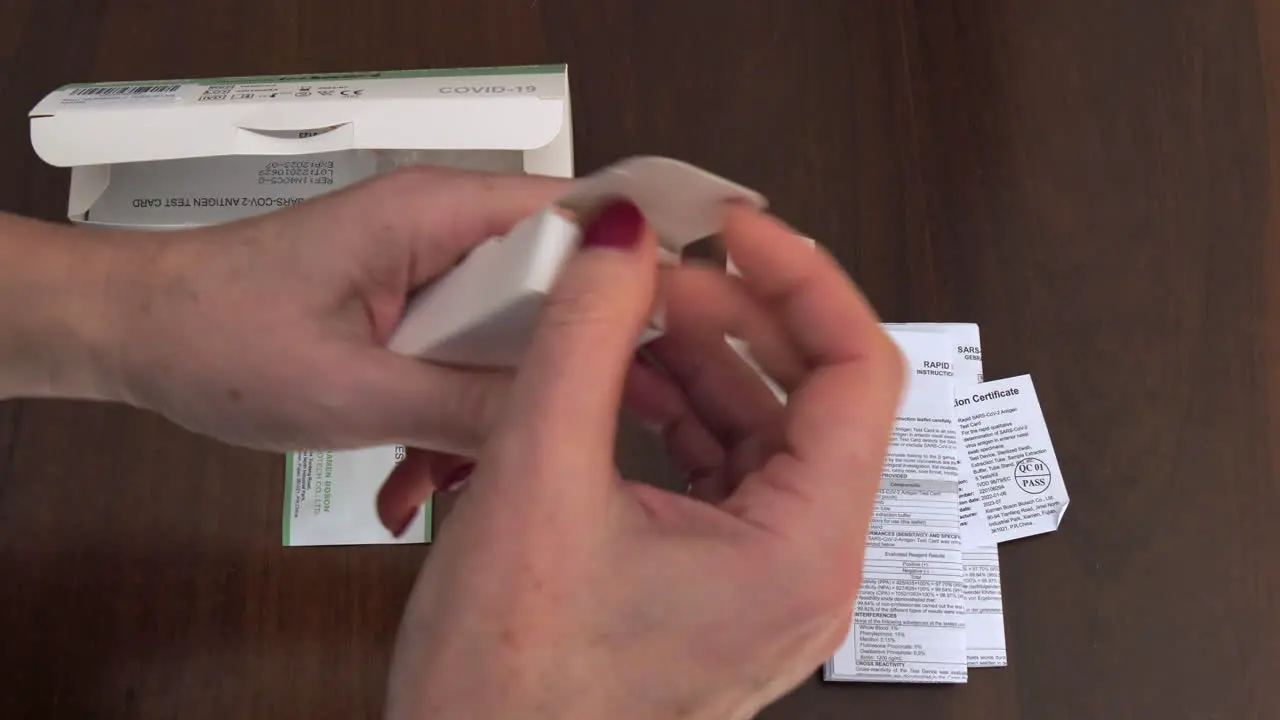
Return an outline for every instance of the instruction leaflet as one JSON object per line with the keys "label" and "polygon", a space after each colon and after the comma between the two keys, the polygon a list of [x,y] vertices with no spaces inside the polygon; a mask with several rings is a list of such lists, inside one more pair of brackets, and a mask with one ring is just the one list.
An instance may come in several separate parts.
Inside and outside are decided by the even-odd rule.
{"label": "instruction leaflet", "polygon": [[886,459],[868,538],[861,585],[849,635],[824,670],[828,680],[885,682],[964,683],[967,678],[964,577],[958,513],[958,439],[953,412],[952,344],[949,334],[888,329],[908,362],[908,378]]}
{"label": "instruction leaflet", "polygon": [[[1007,665],[1007,653],[998,549],[977,492],[977,482],[962,441],[960,456],[960,515],[962,527],[962,555],[965,571],[965,587],[967,660],[969,667],[1001,667]],[[977,324],[945,324],[955,347],[954,372],[957,396],[965,394],[969,387],[983,382],[982,354],[979,330]]]}
{"label": "instruction leaflet", "polygon": [[[998,551],[978,495],[976,483],[965,451],[961,447],[958,466],[959,506],[965,593],[967,663],[969,667],[997,667],[1007,665],[1007,657]],[[947,333],[955,349],[951,368],[957,394],[965,394],[970,385],[981,383],[983,379],[980,333],[977,325],[970,323],[909,323],[885,326],[891,329]]]}

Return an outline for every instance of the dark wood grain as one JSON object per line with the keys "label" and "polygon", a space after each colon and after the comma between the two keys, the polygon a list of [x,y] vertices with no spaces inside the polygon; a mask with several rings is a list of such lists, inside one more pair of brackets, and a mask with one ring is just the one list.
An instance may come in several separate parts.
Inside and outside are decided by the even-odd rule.
{"label": "dark wood grain", "polygon": [[0,402],[0,493],[3,493],[3,489],[11,471],[12,452],[16,449],[15,441],[22,403],[21,401],[12,401]]}
{"label": "dark wood grain", "polygon": [[[1280,599],[1279,448],[1280,228],[1274,179],[1280,174],[1280,9],[1270,0],[1087,0],[679,1],[456,0],[451,2],[276,0],[183,3],[89,0],[7,0],[0,11],[0,208],[50,218],[61,216],[67,175],[43,166],[29,150],[24,112],[49,89],[68,81],[568,61],[571,67],[579,170],[588,171],[629,153],[654,152],[689,159],[763,190],[781,215],[823,242],[850,268],[887,319],[981,322],[989,377],[1034,373],[1073,500],[1061,532],[1002,549],[1011,667],[973,672],[968,687],[805,686],[763,714],[768,718],[1280,718]],[[0,404],[0,476],[0,702],[12,717],[373,717],[379,712],[387,656],[403,598],[425,552],[418,548],[279,549],[280,459],[198,439],[145,413],[84,403]],[[661,473],[650,448],[627,436],[623,464],[645,476]]]}

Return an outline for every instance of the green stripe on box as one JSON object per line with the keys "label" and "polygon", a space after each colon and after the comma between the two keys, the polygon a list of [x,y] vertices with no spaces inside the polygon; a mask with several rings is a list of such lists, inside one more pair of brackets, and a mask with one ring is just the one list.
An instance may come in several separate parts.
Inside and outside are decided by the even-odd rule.
{"label": "green stripe on box", "polygon": [[527,75],[562,73],[566,69],[566,64],[545,64],[541,65],[503,66],[467,68],[396,70],[368,72],[296,74],[288,75],[236,76],[209,78],[196,78],[153,80],[116,81],[93,83],[73,83],[62,86],[60,90],[90,87],[108,87],[157,84],[197,84],[201,85],[312,82],[339,80],[364,80],[445,77]]}
{"label": "green stripe on box", "polygon": [[285,491],[283,500],[282,545],[286,547],[291,546],[291,520],[292,500],[294,492],[294,471],[295,453],[285,453],[286,474]]}

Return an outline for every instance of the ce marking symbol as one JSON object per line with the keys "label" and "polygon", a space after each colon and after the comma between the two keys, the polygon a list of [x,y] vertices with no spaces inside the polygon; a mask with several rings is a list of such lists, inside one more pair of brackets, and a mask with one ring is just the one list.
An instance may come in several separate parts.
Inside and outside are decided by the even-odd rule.
{"label": "ce marking symbol", "polygon": [[345,97],[360,97],[363,95],[364,89],[347,89],[341,91],[341,95]]}

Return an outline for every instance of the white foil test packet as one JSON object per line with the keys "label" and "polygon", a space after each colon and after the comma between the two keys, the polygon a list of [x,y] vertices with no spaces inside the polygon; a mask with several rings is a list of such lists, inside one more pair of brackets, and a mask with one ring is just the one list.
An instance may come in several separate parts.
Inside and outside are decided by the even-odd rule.
{"label": "white foil test packet", "polygon": [[[581,227],[571,219],[589,217],[614,199],[625,199],[635,204],[658,236],[663,262],[678,262],[682,250],[691,243],[719,231],[723,204],[734,200],[763,208],[767,202],[759,193],[685,163],[662,157],[637,157],[622,161],[575,183],[551,207],[518,223],[506,236],[491,239],[474,250],[458,267],[423,291],[411,303],[388,346],[395,352],[451,364],[508,368],[519,363],[531,339],[540,306],[581,241]],[[639,342],[646,342],[662,333],[661,311],[657,312]]]}

